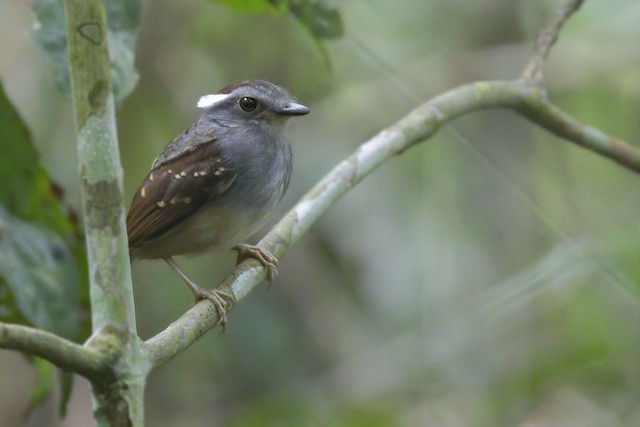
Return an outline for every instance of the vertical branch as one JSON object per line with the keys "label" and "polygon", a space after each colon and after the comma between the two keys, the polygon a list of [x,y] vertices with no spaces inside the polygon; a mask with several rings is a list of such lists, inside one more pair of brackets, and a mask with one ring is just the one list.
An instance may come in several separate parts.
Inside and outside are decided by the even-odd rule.
{"label": "vertical branch", "polygon": [[101,1],[89,1],[67,0],[66,5],[69,58],[71,73],[73,101],[78,142],[79,166],[90,273],[93,332],[97,332],[109,326],[119,326],[134,335],[136,331],[130,270],[127,248],[122,189],[122,173],[117,142],[113,94],[111,90],[110,67],[107,46],[107,35],[105,11]]}
{"label": "vertical branch", "polygon": [[78,142],[79,169],[89,264],[93,337],[92,345],[110,352],[115,346],[120,359],[115,368],[115,381],[93,384],[94,411],[98,425],[142,425],[142,396],[145,374],[140,364],[140,344],[137,336],[122,190],[122,171],[118,148],[113,95],[111,87],[110,63],[107,44],[108,34],[105,5],[102,0],[64,0],[73,104]]}

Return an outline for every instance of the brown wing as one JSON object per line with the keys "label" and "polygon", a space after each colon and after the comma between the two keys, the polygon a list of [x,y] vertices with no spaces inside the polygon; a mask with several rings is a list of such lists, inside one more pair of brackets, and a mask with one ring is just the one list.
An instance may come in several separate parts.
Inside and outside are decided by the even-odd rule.
{"label": "brown wing", "polygon": [[231,185],[235,178],[235,173],[226,167],[214,141],[210,141],[194,150],[152,169],[138,189],[132,201],[127,218],[127,226],[130,249],[134,248],[146,241],[165,233],[203,205],[224,193]]}

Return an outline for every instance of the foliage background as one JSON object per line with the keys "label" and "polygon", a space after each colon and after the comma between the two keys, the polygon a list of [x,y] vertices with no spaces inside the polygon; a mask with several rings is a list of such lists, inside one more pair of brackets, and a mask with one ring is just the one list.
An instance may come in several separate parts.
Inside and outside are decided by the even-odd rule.
{"label": "foliage background", "polygon": [[[235,309],[226,334],[211,333],[149,377],[146,399],[147,424],[155,426],[264,425],[633,426],[640,424],[640,313],[638,309],[640,178],[608,161],[556,139],[509,112],[486,111],[458,120],[431,140],[387,164],[344,199],[282,261],[280,274],[271,289],[260,288]],[[314,114],[296,121],[291,130],[295,159],[291,189],[280,208],[282,214],[321,176],[360,143],[427,98],[474,79],[515,78],[524,64],[533,38],[558,2],[531,0],[487,0],[476,2],[433,0],[327,2],[338,7],[345,25],[345,37],[327,43],[332,72],[304,29],[287,16],[238,14],[213,1],[144,1],[136,55],[139,85],[117,113],[128,200],[154,158],[169,140],[197,117],[196,98],[242,78],[262,78],[281,84],[312,108]],[[552,101],[582,120],[636,144],[640,134],[640,5],[631,0],[589,0],[565,28],[548,64],[546,81]],[[50,64],[40,55],[28,33],[35,20],[27,4],[11,1],[0,4],[0,73],[7,93],[27,123],[49,174],[67,189],[67,202],[79,206],[71,104],[57,92]],[[0,355],[0,425],[86,426],[92,424],[87,383],[77,378],[67,419],[57,421],[55,398],[24,420],[22,416],[36,374],[20,355],[4,351]],[[140,335],[146,338],[162,329],[191,305],[192,296],[162,262],[139,262],[133,266]],[[213,285],[230,271],[232,252],[181,261],[200,283]]]}

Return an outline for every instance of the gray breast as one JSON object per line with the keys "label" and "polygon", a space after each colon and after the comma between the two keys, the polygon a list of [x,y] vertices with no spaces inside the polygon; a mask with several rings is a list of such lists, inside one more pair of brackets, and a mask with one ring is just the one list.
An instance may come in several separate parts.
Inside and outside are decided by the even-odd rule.
{"label": "gray breast", "polygon": [[288,186],[292,168],[292,156],[291,149],[286,139],[282,138],[270,140],[262,139],[254,142],[261,145],[259,151],[242,143],[236,146],[233,158],[227,159],[233,171],[238,174],[234,184],[235,188],[228,192],[229,197],[234,198],[233,202],[241,205],[247,209],[257,221],[264,221],[266,216],[270,215],[282,198]]}

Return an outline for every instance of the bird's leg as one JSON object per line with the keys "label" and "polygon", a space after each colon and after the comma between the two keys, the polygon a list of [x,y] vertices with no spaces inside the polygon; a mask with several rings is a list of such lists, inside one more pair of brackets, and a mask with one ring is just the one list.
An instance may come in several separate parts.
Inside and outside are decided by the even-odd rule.
{"label": "bird's leg", "polygon": [[201,287],[196,284],[182,271],[171,257],[169,257],[164,259],[167,263],[180,277],[191,290],[197,302],[204,299],[211,301],[214,305],[221,326],[224,332],[227,320],[227,309],[231,307],[235,303],[235,299],[233,295],[229,293],[215,289],[210,290]]}
{"label": "bird's leg", "polygon": [[248,258],[253,258],[259,261],[267,271],[267,280],[270,284],[273,279],[278,273],[277,267],[278,259],[266,249],[254,245],[244,244],[239,244],[231,248],[239,253],[238,254],[236,265],[240,264],[243,261]]}

